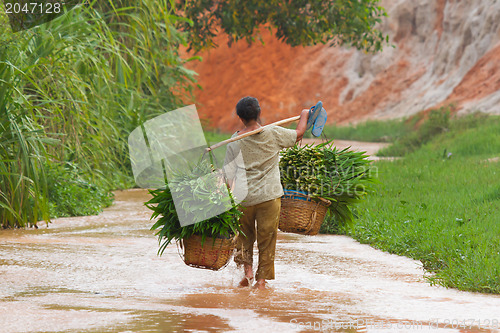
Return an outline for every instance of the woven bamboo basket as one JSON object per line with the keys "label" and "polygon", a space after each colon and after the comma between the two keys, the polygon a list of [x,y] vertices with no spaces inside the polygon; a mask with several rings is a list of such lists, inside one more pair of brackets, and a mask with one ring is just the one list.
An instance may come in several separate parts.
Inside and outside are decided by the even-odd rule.
{"label": "woven bamboo basket", "polygon": [[279,228],[281,231],[306,235],[314,235],[318,234],[325,217],[328,207],[331,203],[330,201],[322,198],[317,198],[313,199],[304,192],[286,190],[284,195],[281,199],[281,207],[279,223]]}
{"label": "woven bamboo basket", "polygon": [[233,238],[216,238],[215,240],[211,237],[206,237],[203,246],[201,243],[202,237],[198,235],[193,235],[181,241],[181,246],[184,250],[184,256],[183,258],[186,265],[193,267],[214,270],[218,270],[226,266],[229,262],[233,253],[234,247]]}

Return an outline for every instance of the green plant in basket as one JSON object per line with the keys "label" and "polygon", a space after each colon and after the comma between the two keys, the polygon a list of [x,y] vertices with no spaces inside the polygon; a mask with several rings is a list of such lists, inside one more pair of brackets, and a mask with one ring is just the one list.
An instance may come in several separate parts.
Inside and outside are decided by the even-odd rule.
{"label": "green plant in basket", "polygon": [[310,197],[330,200],[332,204],[328,207],[329,213],[340,223],[346,224],[352,222],[355,217],[353,212],[352,205],[362,200],[372,190],[376,180],[375,173],[365,152],[357,152],[347,149],[339,150],[333,144],[333,140],[315,146],[309,145],[301,147],[297,145],[281,152],[280,166],[281,172],[281,181],[284,189],[306,192]]}
{"label": "green plant in basket", "polygon": [[[233,195],[221,177],[217,183],[206,178],[202,177],[212,172],[209,163],[200,162],[189,171],[177,174],[165,188],[148,191],[152,194],[153,198],[144,204],[153,211],[151,219],[158,218],[157,222],[152,226],[151,230],[158,230],[156,234],[160,243],[159,254],[163,253],[165,249],[173,240],[178,241],[188,238],[193,235],[201,235],[203,244],[207,237],[213,238],[214,243],[216,238],[230,238],[240,231],[239,218],[242,214],[239,209],[239,205],[234,203]],[[177,198],[181,198],[183,210],[195,213],[201,211],[208,212],[215,207],[225,206],[230,208],[222,213],[201,222],[182,226],[174,203],[173,191],[177,193]]]}

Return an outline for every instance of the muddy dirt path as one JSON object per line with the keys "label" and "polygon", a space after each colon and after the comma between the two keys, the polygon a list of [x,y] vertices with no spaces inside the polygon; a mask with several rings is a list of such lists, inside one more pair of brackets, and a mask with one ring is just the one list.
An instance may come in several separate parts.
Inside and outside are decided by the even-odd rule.
{"label": "muddy dirt path", "polygon": [[430,286],[423,278],[424,273],[419,262],[381,252],[346,237],[329,235],[305,236],[280,233],[277,247],[276,280],[270,282],[271,290],[259,292],[235,287],[242,275],[232,263],[222,271],[216,272],[186,267],[180,259],[175,245],[169,246],[162,257],[157,257],[158,242],[150,230],[149,211],[142,205],[149,195],[143,190],[116,192],[116,203],[98,216],[58,219],[48,227],[32,230],[0,230],[0,332],[213,332],[226,331],[249,332],[306,332],[311,331],[394,332],[415,330],[475,332],[498,331],[500,296],[467,293]]}

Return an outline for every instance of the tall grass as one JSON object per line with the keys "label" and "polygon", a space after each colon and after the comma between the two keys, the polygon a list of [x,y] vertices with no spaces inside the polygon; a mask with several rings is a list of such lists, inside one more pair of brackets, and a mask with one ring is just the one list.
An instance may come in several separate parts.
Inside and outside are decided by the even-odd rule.
{"label": "tall grass", "polygon": [[[174,1],[156,0],[129,1],[110,0],[103,2],[95,1],[75,9],[49,23],[14,34],[8,30],[0,34],[0,120],[2,124],[0,136],[1,199],[0,214],[3,227],[23,226],[47,215],[47,199],[44,168],[45,163],[77,166],[81,176],[108,189],[130,186],[130,173],[127,143],[128,134],[142,122],[159,114],[177,107],[191,98],[191,89],[194,73],[182,67],[186,61],[179,56],[179,46],[185,44],[184,36],[174,28],[175,22],[181,19],[174,14]],[[0,12],[0,21],[6,18]]]}
{"label": "tall grass", "polygon": [[110,172],[116,174],[116,170],[128,170],[128,162],[126,140],[129,132],[146,120],[180,105],[182,95],[189,91],[193,75],[182,67],[184,61],[179,57],[177,49],[183,41],[172,26],[172,21],[177,18],[166,10],[166,2],[142,1],[139,7],[131,7],[106,13],[101,17],[97,10],[80,8],[40,29],[38,55],[57,54],[56,58],[43,57],[43,66],[37,66],[38,72],[33,74],[41,78],[46,96],[57,97],[58,103],[51,103],[50,108],[39,108],[40,113],[46,120],[44,126],[54,133],[65,133],[60,137],[61,143],[54,153],[81,166],[84,170],[92,171],[92,177],[100,177],[96,170],[102,172],[99,180],[107,180]]}
{"label": "tall grass", "polygon": [[44,138],[43,131],[30,116],[33,107],[28,97],[20,91],[21,83],[24,79],[31,81],[19,66],[20,62],[17,58],[10,60],[11,50],[5,45],[0,45],[0,222],[2,227],[27,226],[33,225],[41,218],[47,218],[47,188],[41,166],[45,157]]}
{"label": "tall grass", "polygon": [[44,175],[40,171],[45,153],[40,133],[31,120],[23,115],[15,115],[8,111],[0,105],[0,221],[3,228],[18,226],[32,226],[41,218],[47,218],[47,189]]}

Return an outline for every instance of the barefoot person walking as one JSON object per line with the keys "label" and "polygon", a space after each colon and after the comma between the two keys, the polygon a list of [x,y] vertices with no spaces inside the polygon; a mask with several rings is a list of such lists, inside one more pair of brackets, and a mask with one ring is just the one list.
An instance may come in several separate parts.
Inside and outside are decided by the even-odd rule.
{"label": "barefoot person walking", "polygon": [[[255,277],[257,281],[254,288],[265,289],[266,280],[275,279],[274,265],[276,241],[283,189],[280,182],[279,159],[278,151],[292,146],[304,136],[310,110],[306,109],[301,112],[300,118],[296,131],[277,126],[265,128],[259,133],[228,144],[224,166],[224,170],[226,177],[234,192],[237,199],[242,199],[243,214],[240,220],[242,233],[238,235],[236,248],[235,261],[239,266],[243,265],[245,277],[239,282],[241,287],[250,286],[254,280],[253,271],[253,248],[256,238],[259,252],[258,266]],[[244,125],[243,129],[235,133],[233,137],[261,128],[260,119],[261,110],[257,99],[253,97],[244,97],[236,104],[236,113]],[[238,193],[245,193],[244,198],[238,197]]]}

